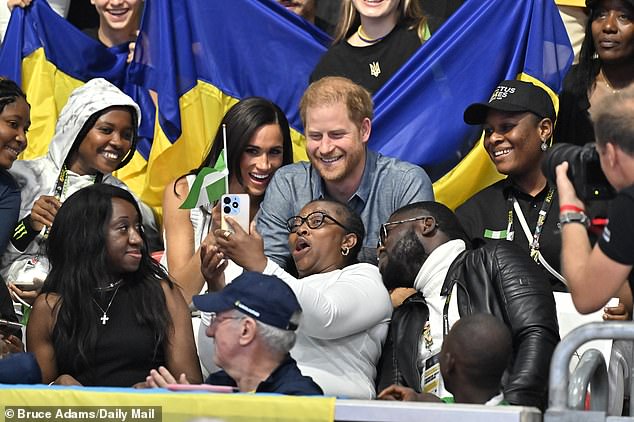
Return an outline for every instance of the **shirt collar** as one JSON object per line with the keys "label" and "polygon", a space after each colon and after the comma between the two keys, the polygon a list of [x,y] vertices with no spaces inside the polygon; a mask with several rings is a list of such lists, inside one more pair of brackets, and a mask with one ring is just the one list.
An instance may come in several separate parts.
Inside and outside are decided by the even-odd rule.
{"label": "shirt collar", "polygon": [[516,197],[523,197],[527,199],[536,200],[544,200],[551,186],[549,182],[543,188],[537,195],[533,196],[521,190],[511,179],[507,177],[506,179],[503,179],[503,190],[505,198],[508,198],[511,193]]}

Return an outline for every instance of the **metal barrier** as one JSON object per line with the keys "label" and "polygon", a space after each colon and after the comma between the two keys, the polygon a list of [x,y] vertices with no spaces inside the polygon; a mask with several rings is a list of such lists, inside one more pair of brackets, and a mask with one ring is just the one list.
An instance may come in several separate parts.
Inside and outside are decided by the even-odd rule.
{"label": "metal barrier", "polygon": [[[634,360],[633,341],[617,340],[613,342],[608,371],[609,387],[609,395],[608,414],[615,416],[621,415],[623,411],[624,396],[629,396],[632,389],[631,384],[633,380],[631,376],[632,370],[632,363]],[[634,415],[634,402],[630,401],[629,415]]]}
{"label": "metal barrier", "polygon": [[604,358],[602,353],[595,349],[589,349],[584,352],[577,366],[571,375],[568,390],[568,406],[573,409],[580,410],[584,410],[588,388],[591,387],[590,408],[593,410],[607,411],[608,405],[608,374]]}
{"label": "metal barrier", "polygon": [[[600,339],[611,339],[634,340],[634,322],[594,322],[579,327],[571,331],[556,347],[551,363],[549,386],[549,406],[544,416],[544,422],[569,421],[606,421],[607,404],[604,410],[579,411],[570,408],[568,399],[569,375],[568,364],[575,351],[583,344],[591,340]],[[610,420],[634,420],[630,418],[610,418]]]}
{"label": "metal barrier", "polygon": [[541,422],[542,414],[537,408],[516,406],[492,406],[461,404],[421,403],[413,402],[369,401],[352,400],[337,400],[335,407],[335,421],[340,422],[364,421],[373,422],[440,422]]}

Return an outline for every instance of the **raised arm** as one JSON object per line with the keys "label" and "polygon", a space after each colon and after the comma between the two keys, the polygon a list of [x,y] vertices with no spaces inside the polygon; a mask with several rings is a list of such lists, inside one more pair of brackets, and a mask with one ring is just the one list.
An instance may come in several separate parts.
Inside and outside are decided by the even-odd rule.
{"label": "raised arm", "polygon": [[[600,247],[605,242],[602,238],[592,249],[586,227],[577,223],[562,224],[562,250],[561,254],[563,274],[567,281],[574,304],[578,311],[582,313],[589,313],[598,310],[606,304],[610,298],[617,296],[625,283],[632,269],[632,265],[621,263],[609,257]],[[556,172],[560,206],[569,205],[584,209],[584,203],[577,197],[573,186],[567,176],[568,163],[563,163],[557,167]],[[621,199],[617,197],[613,202],[610,213],[610,219],[622,224],[626,224],[634,230],[631,215],[631,209],[627,205],[619,206],[615,203]],[[615,244],[620,244],[618,240],[631,244],[631,231],[619,230],[611,232],[612,240]],[[613,210],[628,210],[618,215]],[[605,229],[610,233],[610,225]]]}
{"label": "raised arm", "polygon": [[294,278],[269,259],[267,265],[263,273],[277,276],[286,282],[294,292],[303,310],[301,329],[309,336],[325,339],[335,339],[358,333],[373,327],[380,322],[390,318],[392,311],[391,301],[382,281],[378,268],[369,264],[359,264],[347,267],[339,271],[335,271],[322,276],[331,278],[335,280],[323,280],[323,283],[331,283],[327,289],[321,290],[304,280]]}
{"label": "raised arm", "polygon": [[[195,249],[194,229],[190,220],[190,210],[179,208],[189,193],[188,182],[184,178],[166,185],[163,198],[163,212],[166,249],[168,267],[170,276],[181,286],[183,295],[187,303],[191,303],[192,296],[199,294],[205,282],[201,271],[200,251]],[[177,195],[174,191],[175,184]]]}

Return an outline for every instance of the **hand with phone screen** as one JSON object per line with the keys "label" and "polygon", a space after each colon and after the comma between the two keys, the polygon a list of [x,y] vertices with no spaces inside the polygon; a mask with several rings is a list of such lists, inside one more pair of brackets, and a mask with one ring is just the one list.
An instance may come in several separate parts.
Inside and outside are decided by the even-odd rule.
{"label": "hand with phone screen", "polygon": [[219,252],[246,270],[261,272],[265,269],[267,261],[264,251],[264,244],[262,238],[255,228],[255,222],[251,223],[250,234],[242,228],[242,227],[237,221],[230,217],[225,218],[228,230],[219,229],[214,231]]}
{"label": "hand with phone screen", "polygon": [[24,326],[20,323],[9,321],[4,319],[0,319],[0,342],[2,342],[4,347],[5,353],[15,353],[24,351],[24,345],[18,336]]}

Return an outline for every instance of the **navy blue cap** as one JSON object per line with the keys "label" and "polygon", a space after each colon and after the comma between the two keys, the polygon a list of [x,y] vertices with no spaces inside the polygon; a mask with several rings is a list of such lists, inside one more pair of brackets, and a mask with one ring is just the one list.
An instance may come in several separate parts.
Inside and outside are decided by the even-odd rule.
{"label": "navy blue cap", "polygon": [[556,115],[552,100],[547,92],[542,88],[532,83],[518,80],[507,80],[500,83],[496,88],[487,103],[475,103],[468,106],[464,113],[464,121],[468,124],[476,125],[485,123],[488,112],[492,109],[500,111],[515,112],[531,112],[541,118],[550,118],[553,123],[555,121]]}
{"label": "navy blue cap", "polygon": [[266,324],[286,330],[295,330],[299,324],[297,318],[292,316],[302,309],[294,293],[286,283],[276,276],[265,275],[257,272],[244,272],[219,292],[205,294],[193,297],[193,303],[201,311],[218,313],[235,309]]}

